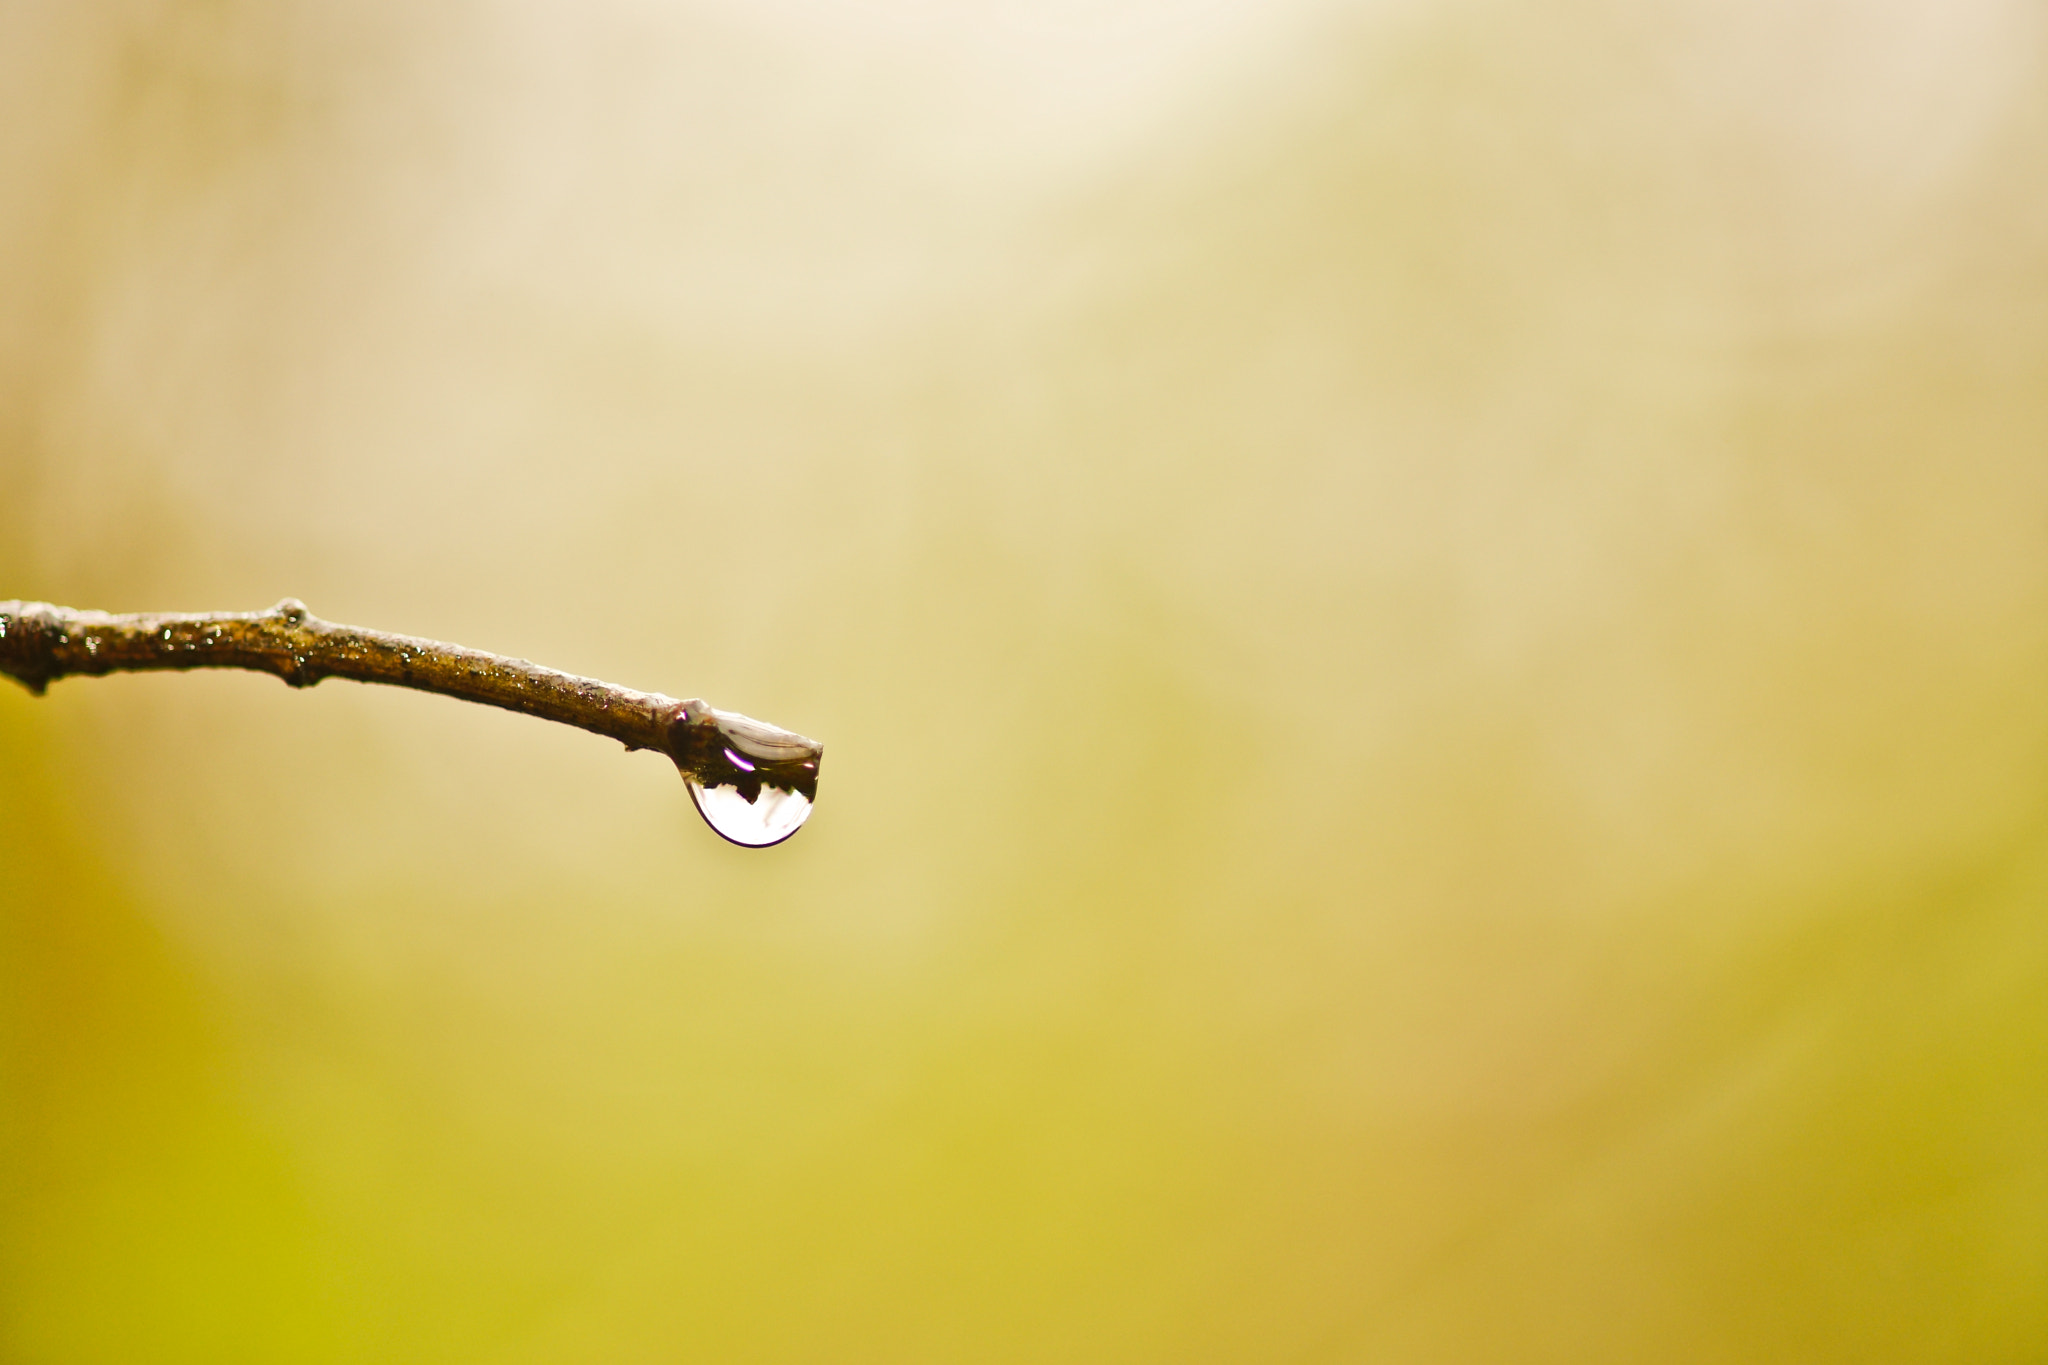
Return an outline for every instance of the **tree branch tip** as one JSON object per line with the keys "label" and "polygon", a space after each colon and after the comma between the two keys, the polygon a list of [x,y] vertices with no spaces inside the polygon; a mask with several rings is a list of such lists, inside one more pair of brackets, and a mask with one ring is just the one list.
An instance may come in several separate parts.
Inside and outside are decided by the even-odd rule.
{"label": "tree branch tip", "polygon": [[238,613],[149,613],[122,615],[68,609],[42,602],[0,601],[0,670],[39,697],[56,678],[124,671],[234,668],[269,673],[298,690],[332,677],[411,688],[517,711],[616,739],[630,752],[646,749],[667,755],[689,783],[700,810],[721,836],[756,848],[788,838],[815,801],[822,744],[736,712],[719,711],[701,699],[641,692],[454,645],[321,621],[298,599],[286,596],[266,611]]}

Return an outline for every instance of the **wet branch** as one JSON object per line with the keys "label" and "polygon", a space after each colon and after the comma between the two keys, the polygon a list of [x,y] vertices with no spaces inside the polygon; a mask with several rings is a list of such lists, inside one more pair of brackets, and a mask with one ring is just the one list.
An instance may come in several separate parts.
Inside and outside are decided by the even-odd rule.
{"label": "wet branch", "polygon": [[814,801],[822,745],[797,734],[691,700],[637,691],[461,646],[322,621],[293,598],[262,612],[113,614],[68,609],[38,602],[0,601],[0,669],[38,695],[60,677],[128,671],[233,668],[272,673],[294,687],[308,687],[328,676],[416,689],[478,702],[574,726],[619,741],[628,748],[666,753],[686,777],[704,786],[734,786],[751,803],[762,786],[797,792]]}

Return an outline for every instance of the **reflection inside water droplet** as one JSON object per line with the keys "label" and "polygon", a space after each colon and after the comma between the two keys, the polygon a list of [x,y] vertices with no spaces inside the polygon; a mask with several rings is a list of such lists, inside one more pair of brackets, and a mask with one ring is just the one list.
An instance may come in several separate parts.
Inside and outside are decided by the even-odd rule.
{"label": "reflection inside water droplet", "polygon": [[766,785],[759,786],[752,801],[736,785],[705,786],[692,778],[685,781],[697,809],[713,830],[731,842],[748,847],[765,847],[788,839],[804,823],[812,808],[811,800],[799,792]]}
{"label": "reflection inside water droplet", "polygon": [[716,711],[698,700],[676,704],[666,746],[682,774],[698,811],[715,832],[729,841],[745,847],[766,847],[785,841],[804,824],[816,799],[821,748],[816,742],[736,713]]}

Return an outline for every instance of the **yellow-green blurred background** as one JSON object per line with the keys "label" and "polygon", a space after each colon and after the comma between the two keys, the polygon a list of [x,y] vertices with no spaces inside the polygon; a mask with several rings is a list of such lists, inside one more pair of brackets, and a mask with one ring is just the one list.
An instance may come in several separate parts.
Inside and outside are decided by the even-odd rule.
{"label": "yellow-green blurred background", "polygon": [[110,610],[254,609],[292,593],[327,618],[449,639],[757,715],[826,742],[820,809],[792,844],[748,853],[712,837],[664,760],[506,713],[340,682],[297,694],[260,675],[133,676],[0,691],[0,1358],[11,1361],[965,1362],[2040,1361],[2048,1338],[2048,17],[2035,0],[1207,0],[727,0],[461,4],[23,1],[0,7],[0,594]]}

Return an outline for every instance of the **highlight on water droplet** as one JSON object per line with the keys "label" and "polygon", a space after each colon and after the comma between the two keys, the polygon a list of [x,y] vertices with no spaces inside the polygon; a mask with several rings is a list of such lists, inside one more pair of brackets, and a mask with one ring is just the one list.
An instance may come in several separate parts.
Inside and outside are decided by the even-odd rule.
{"label": "highlight on water droplet", "polygon": [[789,839],[806,820],[813,804],[803,793],[765,785],[757,788],[752,800],[735,785],[706,786],[692,778],[685,782],[698,811],[713,830],[732,843],[748,847],[767,847]]}

